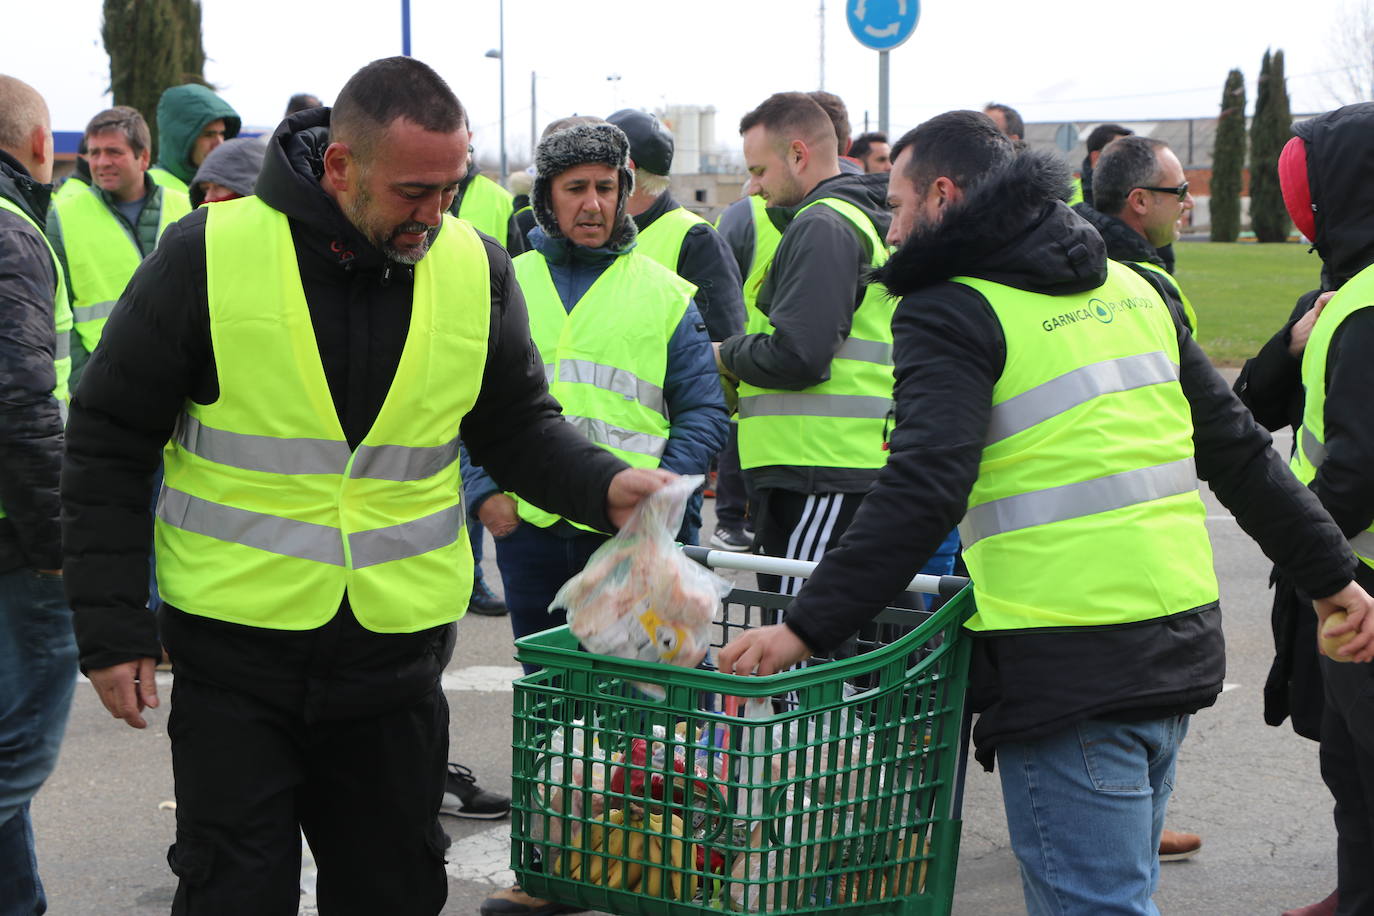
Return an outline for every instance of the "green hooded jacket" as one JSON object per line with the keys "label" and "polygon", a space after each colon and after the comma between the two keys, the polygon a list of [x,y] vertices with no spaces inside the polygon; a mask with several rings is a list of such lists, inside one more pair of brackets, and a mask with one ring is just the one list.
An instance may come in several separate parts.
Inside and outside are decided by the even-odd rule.
{"label": "green hooded jacket", "polygon": [[[185,186],[193,179],[196,169],[190,158],[197,138],[206,125],[217,119],[224,119],[226,128],[226,139],[232,139],[240,132],[241,119],[234,109],[211,90],[201,85],[192,83],[168,88],[161,96],[157,106],[158,142],[158,156],[154,169],[169,173],[180,182],[179,190],[185,191]],[[164,184],[159,175],[152,175],[159,184]]]}

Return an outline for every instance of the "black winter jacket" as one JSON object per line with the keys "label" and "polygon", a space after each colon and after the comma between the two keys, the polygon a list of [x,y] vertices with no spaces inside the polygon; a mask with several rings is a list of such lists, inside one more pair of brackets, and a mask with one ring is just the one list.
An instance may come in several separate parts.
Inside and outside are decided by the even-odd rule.
{"label": "black winter jacket", "polygon": [[[114,311],[73,404],[62,484],[68,570],[67,592],[75,613],[82,666],[88,670],[159,653],[158,631],[145,605],[150,534],[150,477],[187,399],[209,404],[218,396],[205,283],[204,208],[169,228],[157,250],[140,266]],[[410,268],[388,260],[353,228],[319,184],[329,111],[317,108],[288,117],[273,136],[256,191],[261,200],[289,216],[296,256],[325,374],[347,441],[355,448],[375,420],[392,380],[409,327],[413,276]],[[165,607],[161,636],[180,674],[255,692],[273,701],[306,702],[308,716],[360,715],[430,691],[452,648],[453,625],[410,634],[377,635],[359,626],[345,599],[333,621],[316,630],[296,633],[228,624]],[[484,237],[490,266],[491,328],[481,394],[460,428],[470,453],[503,484],[567,516],[606,528],[605,495],[610,478],[626,465],[569,428],[548,391],[509,258],[495,241]]]}
{"label": "black winter jacket", "polygon": [[[52,393],[56,383],[55,358],[54,298],[57,280],[52,255],[40,231],[9,210],[0,210],[0,502],[7,516],[0,520],[0,574],[17,568],[55,569],[61,566],[58,487],[63,437],[59,406]],[[35,181],[17,160],[0,150],[0,195],[16,205],[39,227],[44,226],[51,188]]]}
{"label": "black winter jacket", "polygon": [[[784,232],[756,303],[774,327],[772,334],[749,334],[726,339],[719,353],[724,366],[742,380],[761,387],[802,390],[829,380],[832,356],[849,335],[855,312],[864,298],[872,255],[868,244],[845,217],[826,205],[800,211],[818,199],[834,197],[856,205],[869,216],[880,239],[885,236],[891,219],[885,203],[885,183],[872,182],[874,176],[842,174],[822,181],[794,208],[769,208],[769,214]],[[852,468],[773,467],[754,468],[749,472],[756,487],[785,489],[803,493],[867,491],[879,472]]]}
{"label": "black winter jacket", "polygon": [[[1104,283],[1107,257],[1098,233],[1057,198],[1066,180],[1062,165],[1040,153],[1023,153],[1005,173],[976,188],[947,214],[935,233],[910,238],[879,274],[891,293],[903,297],[894,320],[897,413],[889,461],[836,549],[827,554],[788,612],[787,624],[815,649],[832,648],[895,598],[964,513],[986,439],[992,391],[1006,361],[1005,339],[993,309],[978,292],[947,279],[963,273],[1050,296],[1084,292]],[[979,759],[989,768],[998,743],[1040,737],[1092,717],[1145,717],[1191,712],[1213,703],[1222,686],[1224,659],[1219,606],[1177,608],[1172,616],[1128,626],[1085,628],[1071,632],[1036,631],[980,637],[976,640],[971,700],[981,715],[975,733]],[[1265,551],[1315,594],[1329,595],[1350,582],[1355,560],[1327,515],[1270,450],[1270,439],[1229,391],[1175,314],[1181,361],[1181,386],[1191,406],[1197,471]]]}
{"label": "black winter jacket", "polygon": [[[722,341],[743,332],[745,319],[743,296],[743,282],[730,248],[711,224],[699,223],[688,230],[681,247],[675,272],[698,288],[694,299],[711,341]],[[662,215],[682,206],[666,191],[645,211],[633,217],[637,230],[641,233]]]}

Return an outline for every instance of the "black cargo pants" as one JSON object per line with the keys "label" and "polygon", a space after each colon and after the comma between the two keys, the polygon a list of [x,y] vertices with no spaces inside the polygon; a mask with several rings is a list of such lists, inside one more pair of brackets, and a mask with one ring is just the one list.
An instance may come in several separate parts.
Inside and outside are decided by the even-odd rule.
{"label": "black cargo pants", "polygon": [[177,804],[176,842],[168,851],[168,862],[180,879],[172,909],[173,916],[295,916],[299,907],[300,831],[304,831],[318,866],[317,895],[321,916],[432,916],[442,910],[448,892],[443,853],[447,842],[438,822],[448,751],[448,707],[437,682],[431,694],[407,706],[360,718],[307,722],[301,711],[178,675],[173,689],[169,721]]}

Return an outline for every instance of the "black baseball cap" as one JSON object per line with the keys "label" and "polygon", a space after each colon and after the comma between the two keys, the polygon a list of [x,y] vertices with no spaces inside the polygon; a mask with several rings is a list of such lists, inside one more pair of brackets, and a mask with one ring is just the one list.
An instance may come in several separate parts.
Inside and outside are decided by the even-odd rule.
{"label": "black baseball cap", "polygon": [[629,139],[630,155],[636,166],[656,175],[669,175],[675,149],[673,135],[655,115],[637,109],[623,109],[608,116],[607,121],[621,129]]}

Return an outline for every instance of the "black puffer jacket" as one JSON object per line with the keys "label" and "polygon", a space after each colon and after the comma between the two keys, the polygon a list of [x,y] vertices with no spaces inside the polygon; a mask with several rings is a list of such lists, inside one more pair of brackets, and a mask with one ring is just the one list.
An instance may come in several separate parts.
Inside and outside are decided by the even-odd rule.
{"label": "black puffer jacket", "polygon": [[[186,399],[209,404],[219,393],[208,324],[204,247],[205,207],[169,228],[156,252],[142,263],[115,309],[73,404],[62,484],[69,590],[83,666],[90,669],[159,653],[158,631],[145,608],[150,525],[150,478]],[[370,429],[388,392],[409,328],[413,277],[409,268],[387,260],[353,228],[319,184],[329,111],[315,108],[285,120],[272,139],[256,191],[261,200],[289,216],[297,260],[324,371],[345,436],[355,447]],[[160,633],[181,674],[258,691],[274,699],[308,697],[313,715],[357,714],[431,689],[451,647],[452,625],[412,634],[380,635],[360,628],[345,600],[338,615],[321,629],[294,633],[226,624],[167,607]],[[606,528],[604,497],[610,478],[625,465],[563,423],[558,405],[548,394],[540,360],[529,338],[527,314],[508,257],[495,241],[484,237],[490,266],[491,328],[481,395],[461,426],[462,437],[473,455],[500,483],[561,514]]]}
{"label": "black puffer jacket", "polygon": [[[909,239],[880,273],[890,292],[903,297],[894,319],[897,413],[889,460],[836,550],[827,554],[790,609],[786,622],[808,644],[821,649],[833,647],[895,597],[964,513],[986,438],[992,393],[1006,361],[1006,341],[991,305],[977,292],[947,278],[968,274],[1041,294],[1061,295],[1095,290],[1106,278],[1106,254],[1098,233],[1058,199],[1067,175],[1055,160],[1034,152],[1022,154],[1005,173],[977,188],[949,212],[934,235]],[[1095,716],[1154,716],[1193,711],[1211,704],[1222,687],[1224,660],[1219,607],[1174,608],[1172,616],[1128,627],[1085,628],[1069,633],[1032,631],[977,639],[972,702],[982,714],[975,733],[979,759],[990,767],[995,747],[1003,741],[1033,739]],[[1349,582],[1355,561],[1327,516],[1269,449],[1270,439],[1227,388],[1175,315],[1181,358],[1181,386],[1191,405],[1197,470],[1265,551],[1317,594],[1331,594]]]}
{"label": "black puffer jacket", "polygon": [[56,382],[54,360],[56,341],[53,312],[56,277],[51,252],[36,226],[44,226],[51,187],[36,182],[16,159],[0,150],[0,195],[14,204],[33,221],[33,225],[7,209],[0,211],[0,502],[7,516],[0,520],[0,573],[22,567],[54,570],[61,566],[58,488],[63,436],[59,407],[52,394]]}
{"label": "black puffer jacket", "polygon": [[[697,287],[694,299],[711,341],[721,341],[744,332],[745,308],[743,300],[743,282],[730,248],[714,227],[707,223],[698,223],[689,229],[682,243],[677,264],[668,266],[680,276]],[[663,192],[648,209],[632,218],[641,233],[663,215],[682,206],[668,192]]]}
{"label": "black puffer jacket", "polygon": [[[879,237],[885,237],[891,218],[885,203],[885,184],[872,181],[875,176],[841,174],[820,182],[795,209],[770,208],[769,214],[784,232],[756,304],[774,326],[773,334],[747,334],[726,340],[719,351],[723,365],[742,380],[761,387],[801,390],[829,380],[832,357],[851,331],[854,314],[864,298],[872,254],[851,223],[832,208],[823,205],[800,211],[819,199],[833,197],[856,205],[869,216]],[[845,468],[763,467],[750,472],[756,486],[804,492],[865,492],[878,474],[874,470]]]}

